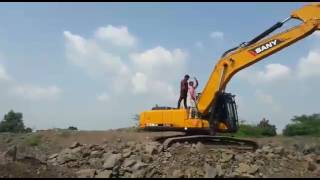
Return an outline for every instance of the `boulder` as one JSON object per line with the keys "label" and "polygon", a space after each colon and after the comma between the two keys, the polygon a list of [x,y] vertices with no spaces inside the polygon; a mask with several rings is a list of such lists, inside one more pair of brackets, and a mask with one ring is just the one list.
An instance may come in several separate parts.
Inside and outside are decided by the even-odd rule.
{"label": "boulder", "polygon": [[285,151],[284,152],[284,147],[280,146],[274,148],[274,153],[278,154],[283,155]]}
{"label": "boulder", "polygon": [[260,166],[264,166],[265,164],[265,162],[261,160],[256,160],[256,164]]}
{"label": "boulder", "polygon": [[198,142],[195,146],[196,151],[199,152],[203,152],[205,150],[205,146],[200,142]]}
{"label": "boulder", "polygon": [[144,178],[144,177],[146,174],[146,170],[142,169],[136,171],[135,172],[134,170],[130,178]]}
{"label": "boulder", "polygon": [[142,169],[148,166],[147,165],[147,164],[144,163],[140,161],[137,161],[132,168],[133,171],[137,171]]}
{"label": "boulder", "polygon": [[260,168],[256,165],[251,165],[249,170],[248,171],[249,174],[255,174],[259,169]]}
{"label": "boulder", "polygon": [[219,164],[217,164],[215,170],[216,168],[218,178],[219,177],[223,177],[224,173],[224,170],[223,170],[221,165]]}
{"label": "boulder", "polygon": [[138,161],[131,159],[125,159],[123,163],[123,167],[127,168],[132,166]]}
{"label": "boulder", "polygon": [[250,170],[250,166],[249,165],[244,163],[240,163],[237,169],[236,168],[236,172],[238,172],[244,174],[249,172]]}
{"label": "boulder", "polygon": [[241,154],[236,154],[234,157],[234,158],[236,161],[240,161],[240,162],[244,160],[246,158]]}
{"label": "boulder", "polygon": [[106,158],[103,165],[103,168],[107,169],[111,169],[115,166],[120,163],[121,155],[119,154],[109,154]]}
{"label": "boulder", "polygon": [[80,146],[78,147],[76,147],[70,150],[68,153],[78,154],[83,153],[82,150],[84,149]]}
{"label": "boulder", "polygon": [[169,152],[165,152],[165,157],[168,158],[172,157],[171,153]]}
{"label": "boulder", "polygon": [[101,158],[103,154],[103,152],[101,151],[93,151],[90,153],[90,157],[95,158]]}
{"label": "boulder", "polygon": [[96,170],[94,169],[84,169],[77,171],[76,174],[78,178],[93,178],[95,176]]}
{"label": "boulder", "polygon": [[221,156],[220,162],[228,162],[232,159],[234,155],[229,153],[222,153]]}
{"label": "boulder", "polygon": [[313,171],[317,169],[317,165],[314,163],[310,161],[309,161],[307,167],[308,165],[307,169],[310,171]]}
{"label": "boulder", "polygon": [[67,150],[63,151],[62,151],[57,158],[58,165],[59,164],[63,164],[69,161],[75,161],[80,159],[81,157],[80,158],[79,154],[75,154],[67,151]]}
{"label": "boulder", "polygon": [[174,170],[172,174],[173,178],[183,178],[184,176],[183,172],[180,170]]}
{"label": "boulder", "polygon": [[272,146],[266,145],[264,145],[261,150],[262,150],[262,152],[268,153],[272,153],[273,151],[271,147]]}
{"label": "boulder", "polygon": [[159,145],[158,143],[153,142],[149,142],[149,143],[145,145],[145,150],[149,155],[153,155],[157,153],[158,153]]}
{"label": "boulder", "polygon": [[47,158],[50,160],[50,159],[54,159],[54,158],[58,157],[58,155],[60,154],[56,153],[51,155]]}
{"label": "boulder", "polygon": [[91,167],[93,167],[97,169],[100,169],[103,165],[103,160],[102,160],[99,158],[90,158],[92,159],[88,159],[90,160],[88,161]]}
{"label": "boulder", "polygon": [[320,156],[318,156],[315,158],[315,162],[318,164],[320,164]]}
{"label": "boulder", "polygon": [[74,142],[69,148],[72,149],[80,146],[82,145],[78,142]]}
{"label": "boulder", "polygon": [[204,169],[205,173],[204,178],[215,178],[217,176],[217,172],[216,169],[209,165],[210,164],[205,163],[204,165]]}
{"label": "boulder", "polygon": [[125,158],[131,157],[130,156],[132,153],[131,149],[125,149],[124,151],[123,149],[122,157]]}
{"label": "boulder", "polygon": [[95,177],[96,178],[111,178],[112,174],[112,170],[105,170],[103,171],[98,173]]}
{"label": "boulder", "polygon": [[135,146],[136,143],[132,141],[128,141],[126,144],[126,146],[131,148]]}

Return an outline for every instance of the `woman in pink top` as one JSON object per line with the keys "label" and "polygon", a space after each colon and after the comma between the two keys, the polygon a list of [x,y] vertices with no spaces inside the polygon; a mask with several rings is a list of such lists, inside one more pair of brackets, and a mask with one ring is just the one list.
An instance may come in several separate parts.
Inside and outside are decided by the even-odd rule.
{"label": "woman in pink top", "polygon": [[193,82],[194,81],[190,81],[189,83],[188,90],[188,98],[190,106],[189,115],[189,119],[196,118],[197,118],[196,111],[196,90],[198,86],[198,80],[194,77],[195,82],[196,80],[196,84],[194,87]]}
{"label": "woman in pink top", "polygon": [[196,89],[198,86],[198,81],[194,76],[194,79],[196,83],[195,86],[193,81],[191,81],[189,83],[188,90],[189,104],[191,105],[190,110],[190,116],[192,112],[192,110],[195,108],[196,104],[195,106],[196,102]]}

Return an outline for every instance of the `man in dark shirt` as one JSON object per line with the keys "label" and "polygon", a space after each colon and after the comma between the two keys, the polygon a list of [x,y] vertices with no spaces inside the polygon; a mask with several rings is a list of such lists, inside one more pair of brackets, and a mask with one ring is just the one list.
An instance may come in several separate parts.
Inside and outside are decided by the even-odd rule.
{"label": "man in dark shirt", "polygon": [[187,110],[187,101],[188,85],[189,75],[185,75],[185,76],[183,80],[181,80],[180,87],[180,97],[178,103],[178,110],[180,107],[181,102],[183,99],[184,105],[184,106]]}

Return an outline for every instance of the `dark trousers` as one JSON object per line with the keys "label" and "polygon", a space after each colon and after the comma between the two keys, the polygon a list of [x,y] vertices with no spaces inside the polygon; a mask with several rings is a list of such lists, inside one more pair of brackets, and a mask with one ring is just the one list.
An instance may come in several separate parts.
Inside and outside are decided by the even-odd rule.
{"label": "dark trousers", "polygon": [[180,97],[178,101],[178,105],[177,107],[179,110],[181,102],[183,99],[184,106],[187,110],[187,94],[183,94],[181,95],[180,96]]}

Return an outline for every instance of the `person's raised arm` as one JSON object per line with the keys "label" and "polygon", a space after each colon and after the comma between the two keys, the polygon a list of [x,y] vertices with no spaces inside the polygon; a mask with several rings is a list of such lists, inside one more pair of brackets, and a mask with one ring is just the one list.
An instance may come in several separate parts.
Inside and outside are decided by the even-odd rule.
{"label": "person's raised arm", "polygon": [[196,82],[195,89],[198,87],[198,80],[195,78],[194,78]]}

